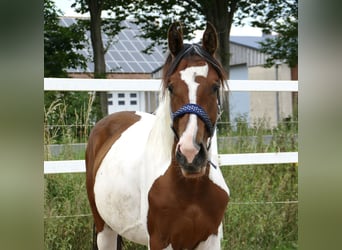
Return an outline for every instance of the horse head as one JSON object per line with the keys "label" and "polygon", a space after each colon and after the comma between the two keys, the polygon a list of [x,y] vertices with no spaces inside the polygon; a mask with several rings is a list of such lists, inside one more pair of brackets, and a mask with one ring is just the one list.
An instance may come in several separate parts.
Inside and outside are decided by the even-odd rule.
{"label": "horse head", "polygon": [[220,110],[219,106],[220,102],[219,93],[223,86],[225,78],[225,75],[221,65],[215,58],[215,54],[217,47],[217,35],[214,27],[209,22],[202,38],[202,45],[196,44],[184,44],[181,26],[177,23],[175,23],[170,26],[168,33],[168,45],[170,54],[166,61],[163,74],[163,85],[165,95],[169,95],[172,123],[172,127],[175,137],[172,154],[172,161],[181,168],[181,171],[184,176],[189,178],[203,176],[209,166],[208,152]]}

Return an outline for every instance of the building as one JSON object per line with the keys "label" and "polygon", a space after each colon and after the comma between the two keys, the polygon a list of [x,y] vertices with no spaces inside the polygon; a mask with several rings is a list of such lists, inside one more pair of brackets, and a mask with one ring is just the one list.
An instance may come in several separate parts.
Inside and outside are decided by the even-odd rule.
{"label": "building", "polygon": [[[156,46],[155,50],[150,54],[146,54],[142,52],[150,43],[150,41],[139,37],[140,31],[137,25],[128,21],[123,21],[122,26],[126,27],[111,41],[104,33],[103,36],[103,44],[110,42],[109,47],[105,55],[107,75],[107,79],[152,79],[152,74],[156,69],[160,69],[164,63],[166,55],[161,46]],[[154,111],[158,101],[158,93],[150,92],[108,92],[108,113],[127,110],[139,110],[149,112]],[[68,70],[70,78],[93,78],[94,66],[91,60],[92,56],[92,52],[90,39],[90,35],[88,32],[86,35],[89,41],[85,49],[79,52],[90,59],[87,65],[86,72],[82,69],[72,69]],[[80,18],[66,17],[61,17],[60,20],[62,25],[68,26],[76,22]]]}
{"label": "building", "polygon": [[[150,41],[139,37],[140,31],[138,26],[128,21],[122,22],[125,27],[111,43],[106,55],[107,78],[120,79],[145,79],[160,78],[160,72],[166,57],[166,53],[161,46],[157,46],[152,54],[147,54],[140,52],[149,45]],[[230,63],[230,80],[291,80],[291,70],[284,63],[271,68],[263,68],[267,56],[259,51],[260,46],[259,42],[265,39],[265,37],[232,36],[230,39],[231,58]],[[292,93],[253,92],[251,93],[245,92],[231,92],[229,97],[230,113],[230,122],[242,116],[246,117],[250,125],[261,119],[267,121],[269,126],[274,127],[280,119],[292,115]],[[109,104],[108,109],[109,113],[125,110],[139,110],[149,112],[153,112],[157,106],[158,100],[158,93],[150,92],[112,92],[108,94],[108,100]],[[77,78],[92,78],[93,64],[90,60],[86,72],[80,69],[70,70],[69,76]],[[77,19],[69,17],[61,17],[61,23],[64,25],[69,25],[76,22]],[[91,58],[92,53],[89,39],[89,46],[81,52],[86,56]],[[109,41],[105,34],[103,38],[105,44]]]}
{"label": "building", "polygon": [[[259,42],[263,41],[267,36],[258,37],[240,36],[230,37],[230,50],[231,54],[230,67],[230,79],[235,80],[291,80],[291,69],[285,64],[280,64],[267,69],[263,67],[267,56],[259,51],[260,47]],[[231,121],[242,115],[246,117],[250,125],[253,124],[261,120],[267,123],[267,125],[271,127],[276,126],[278,122],[287,117],[292,115],[292,93],[282,92],[235,92],[230,94],[230,117]]]}

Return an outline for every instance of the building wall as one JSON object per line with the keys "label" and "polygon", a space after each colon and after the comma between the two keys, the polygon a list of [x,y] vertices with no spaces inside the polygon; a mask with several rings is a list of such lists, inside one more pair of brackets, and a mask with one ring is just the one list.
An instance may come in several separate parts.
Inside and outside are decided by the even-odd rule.
{"label": "building wall", "polygon": [[230,43],[230,55],[231,53],[230,63],[231,67],[233,65],[247,64],[248,67],[257,65],[261,65],[264,64],[266,56],[262,53],[257,50],[258,49],[248,47],[233,43]]}
{"label": "building wall", "polygon": [[[251,92],[250,99],[250,120],[251,124],[252,124],[261,120],[266,121],[269,127],[273,127],[277,125],[278,115],[280,121],[284,118],[292,115],[292,94],[289,92],[278,92],[278,94],[275,92]],[[248,73],[248,80],[276,80],[276,67],[266,68],[262,66],[255,66],[249,68]],[[291,72],[290,68],[286,65],[283,64],[278,66],[278,80],[291,80]],[[279,104],[277,109],[277,98]]]}
{"label": "building wall", "polygon": [[[157,106],[159,93],[153,92],[129,92],[124,91],[120,92],[108,92],[108,112],[109,114],[120,111],[141,111],[150,113],[154,112]],[[133,73],[107,73],[107,79],[152,79],[151,74]],[[69,77],[74,78],[84,78],[86,79],[93,78],[93,73],[69,73]]]}
{"label": "building wall", "polygon": [[[247,117],[246,118],[248,122],[250,118],[250,93],[248,92],[242,92],[237,91],[233,92],[229,92],[229,108],[230,120],[234,126],[234,121],[239,117],[243,116]],[[248,78],[248,69],[246,64],[242,64],[244,65],[239,65],[231,66],[229,75],[230,80],[247,80]]]}

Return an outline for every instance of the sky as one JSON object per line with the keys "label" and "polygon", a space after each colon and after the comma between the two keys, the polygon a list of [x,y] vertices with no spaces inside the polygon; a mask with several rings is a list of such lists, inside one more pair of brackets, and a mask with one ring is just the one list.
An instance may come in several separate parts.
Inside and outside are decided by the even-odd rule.
{"label": "sky", "polygon": [[[262,34],[261,29],[255,28],[250,27],[245,25],[244,27],[237,27],[233,25],[231,28],[230,36],[262,36]],[[59,9],[63,12],[65,16],[73,16],[71,17],[81,16],[81,15],[75,12],[70,6],[74,1],[75,0],[54,0],[55,3],[58,9]],[[196,31],[196,36],[195,40],[198,37],[202,37],[203,31],[199,31],[197,33]]]}

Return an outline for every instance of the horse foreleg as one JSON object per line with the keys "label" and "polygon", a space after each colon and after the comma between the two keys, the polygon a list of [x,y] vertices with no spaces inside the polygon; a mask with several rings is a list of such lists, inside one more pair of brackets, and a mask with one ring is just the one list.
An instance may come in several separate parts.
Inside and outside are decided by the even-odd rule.
{"label": "horse foreleg", "polygon": [[117,242],[118,234],[110,228],[105,224],[103,230],[97,234],[97,245],[99,250],[117,250]]}

